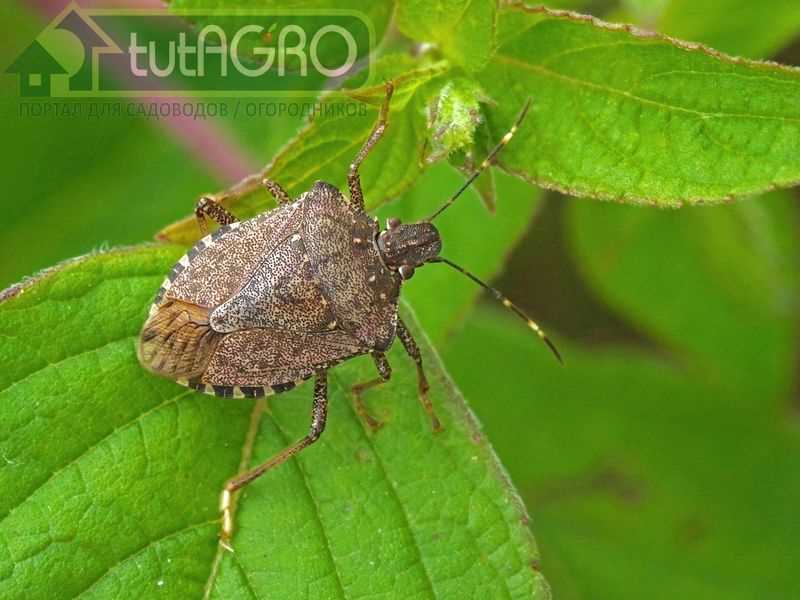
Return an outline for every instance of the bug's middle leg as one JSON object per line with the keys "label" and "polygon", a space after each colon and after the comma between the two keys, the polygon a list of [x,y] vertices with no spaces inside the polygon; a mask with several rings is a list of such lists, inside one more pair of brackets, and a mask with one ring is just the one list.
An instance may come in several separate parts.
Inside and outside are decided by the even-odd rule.
{"label": "bug's middle leg", "polygon": [[309,433],[294,444],[286,448],[263,463],[252,469],[229,480],[226,484],[221,495],[220,506],[222,514],[222,521],[221,543],[230,550],[229,542],[233,532],[233,494],[265,473],[269,470],[278,466],[318,440],[325,428],[327,413],[328,390],[327,383],[327,371],[321,370],[316,373],[315,379],[314,398]]}
{"label": "bug's middle leg", "polygon": [[208,217],[220,225],[226,225],[239,221],[236,217],[222,206],[221,203],[210,196],[203,196],[198,201],[195,208],[195,215],[199,228],[204,236],[207,232],[207,226],[205,218]]}
{"label": "bug's middle leg", "polygon": [[367,390],[389,381],[392,373],[391,367],[385,355],[380,352],[372,352],[372,356],[379,374],[378,378],[365,382],[357,384],[352,387],[353,401],[354,408],[356,412],[364,421],[373,432],[377,430],[384,424],[370,415],[363,402],[362,394]]}
{"label": "bug's middle leg", "polygon": [[361,164],[372,149],[382,137],[388,124],[388,115],[390,102],[394,89],[392,82],[386,82],[385,86],[386,94],[380,109],[378,118],[370,135],[356,156],[350,166],[347,179],[351,206],[356,210],[363,213],[365,211],[363,194],[360,182],[359,168]]}
{"label": "bug's middle leg", "polygon": [[424,409],[430,418],[433,431],[438,432],[442,430],[441,423],[436,415],[432,404],[428,396],[428,392],[430,387],[424,371],[421,354],[418,346],[411,333],[402,320],[398,318],[397,329],[397,334],[405,350],[415,363],[417,368],[419,399]]}

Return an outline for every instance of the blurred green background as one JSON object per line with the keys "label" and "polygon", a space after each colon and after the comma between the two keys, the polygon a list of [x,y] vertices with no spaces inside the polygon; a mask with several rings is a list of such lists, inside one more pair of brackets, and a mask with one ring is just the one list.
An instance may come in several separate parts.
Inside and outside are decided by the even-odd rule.
{"label": "blurred green background", "polygon": [[[800,564],[800,362],[797,351],[799,198],[796,191],[777,192],[727,205],[667,211],[602,203],[541,192],[498,173],[498,212],[490,216],[473,195],[442,219],[447,256],[489,277],[549,330],[567,360],[561,368],[520,323],[485,298],[466,307],[452,299],[471,284],[435,267],[421,270],[407,290],[453,376],[472,405],[528,507],[543,557],[541,566],[559,599],[710,598],[800,598],[796,564]],[[154,119],[114,117],[100,119],[20,118],[17,76],[1,75],[3,195],[0,228],[0,288],[62,259],[102,247],[146,241],[162,226],[187,214],[200,193],[218,190],[265,163],[302,125],[301,117],[214,119],[197,123],[197,131]],[[742,1],[630,0],[623,2],[570,2],[569,7],[711,45],[731,53],[800,65],[800,4],[793,0]],[[0,5],[0,67],[4,68],[36,36],[52,14],[50,3],[25,4],[9,0]],[[411,191],[382,210],[381,215],[421,216],[456,187],[462,178],[446,165],[431,169]],[[192,145],[198,137],[218,140],[212,157]],[[221,154],[240,161],[231,166],[212,159]]]}

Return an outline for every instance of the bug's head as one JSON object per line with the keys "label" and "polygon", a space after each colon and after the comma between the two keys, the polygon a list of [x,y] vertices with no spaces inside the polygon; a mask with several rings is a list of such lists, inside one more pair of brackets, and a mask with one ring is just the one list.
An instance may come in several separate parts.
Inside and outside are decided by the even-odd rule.
{"label": "bug's head", "polygon": [[386,266],[397,270],[403,280],[413,277],[414,269],[438,257],[442,247],[441,237],[435,226],[428,222],[402,224],[398,218],[389,218],[387,222],[387,228],[380,233],[378,239],[378,246]]}
{"label": "bug's head", "polygon": [[442,245],[440,234],[431,222],[446,210],[477,178],[492,162],[501,149],[508,143],[526,115],[530,105],[530,99],[528,99],[514,124],[509,131],[483,161],[480,166],[450,198],[439,209],[426,219],[420,222],[409,224],[402,224],[398,218],[388,218],[387,228],[378,235],[377,243],[384,262],[388,267],[397,271],[402,279],[406,280],[413,276],[415,268],[427,263],[437,263],[444,264],[459,272],[486,290],[505,307],[525,321],[529,328],[541,338],[561,363],[561,357],[557,349],[540,327],[515,304],[496,289],[491,287],[476,276],[448,259],[440,256]]}

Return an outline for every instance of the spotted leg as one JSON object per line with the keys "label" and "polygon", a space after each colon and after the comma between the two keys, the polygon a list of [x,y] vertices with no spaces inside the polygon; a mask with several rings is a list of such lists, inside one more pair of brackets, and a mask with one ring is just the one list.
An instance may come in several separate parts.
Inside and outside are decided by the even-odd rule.
{"label": "spotted leg", "polygon": [[388,360],[382,352],[373,352],[372,356],[379,374],[378,378],[365,382],[357,384],[352,387],[353,403],[355,410],[373,432],[378,430],[383,424],[370,415],[363,403],[362,396],[363,392],[386,382],[390,379],[392,371]]}
{"label": "spotted leg", "polygon": [[205,218],[208,217],[220,225],[228,225],[239,220],[222,206],[220,202],[209,196],[203,196],[197,203],[195,209],[195,216],[202,234],[204,235],[208,232]]}
{"label": "spotted leg", "polygon": [[441,431],[442,427],[439,420],[434,411],[433,406],[428,396],[429,386],[423,367],[421,353],[411,333],[401,319],[398,319],[397,328],[397,334],[405,350],[415,363],[417,368],[419,399],[424,409],[429,416],[434,433]]}
{"label": "spotted leg", "polygon": [[269,470],[280,465],[290,458],[317,441],[325,428],[327,412],[327,371],[321,370],[316,373],[315,380],[314,398],[309,433],[294,444],[286,448],[262,464],[233,478],[226,483],[221,495],[220,506],[222,514],[222,523],[221,542],[224,547],[231,550],[230,542],[233,531],[233,494],[259,477]]}
{"label": "spotted leg", "polygon": [[365,212],[363,193],[361,187],[359,171],[359,167],[371,150],[377,143],[381,139],[388,124],[388,115],[390,102],[394,89],[392,82],[386,82],[385,86],[386,94],[380,109],[379,116],[371,133],[351,164],[349,170],[347,179],[350,196],[350,203],[353,208],[361,213]]}
{"label": "spotted leg", "polygon": [[288,193],[276,182],[265,177],[262,182],[264,186],[274,198],[279,205],[289,204],[292,200]]}

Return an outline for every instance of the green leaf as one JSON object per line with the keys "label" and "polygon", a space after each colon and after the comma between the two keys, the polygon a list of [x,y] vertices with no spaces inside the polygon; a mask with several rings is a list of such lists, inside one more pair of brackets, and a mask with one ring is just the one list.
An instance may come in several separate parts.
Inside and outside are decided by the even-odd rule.
{"label": "green leaf", "polygon": [[486,65],[494,49],[494,42],[497,0],[447,0],[436,2],[421,0],[397,0],[397,21],[399,29],[407,36],[418,41],[438,44],[444,54],[456,64],[472,72],[479,70]]}
{"label": "green leaf", "polygon": [[[318,115],[277,154],[263,172],[252,177],[252,186],[246,195],[234,202],[222,202],[242,218],[250,217],[274,205],[274,201],[261,188],[260,181],[265,175],[277,181],[294,197],[309,189],[315,180],[323,180],[345,190],[348,166],[374,126],[386,90],[381,79],[394,81],[395,89],[386,135],[373,150],[361,169],[361,180],[368,208],[373,208],[398,195],[412,184],[421,173],[424,166],[421,153],[426,131],[424,108],[430,95],[443,84],[443,76],[449,70],[444,62],[430,63],[399,55],[388,55],[373,66],[374,77],[381,83],[348,91],[349,96],[337,91],[323,97]],[[194,217],[188,217],[162,230],[159,239],[186,244],[198,239],[199,233]]]}
{"label": "green leaf", "polygon": [[499,159],[499,165],[533,183],[577,195],[666,206],[709,202],[793,185],[800,180],[800,69],[736,59],[699,47],[572,13],[523,8],[517,5],[502,12],[500,47],[488,67],[477,76],[483,88],[498,104],[487,112],[495,137],[503,134],[528,96],[534,103],[518,137]]}
{"label": "green leaf", "polygon": [[[800,487],[797,465],[800,449],[796,420],[787,419],[788,390],[765,372],[753,376],[765,384],[756,392],[725,381],[711,381],[705,369],[696,369],[630,348],[586,347],[558,339],[567,364],[560,367],[513,316],[485,307],[468,320],[444,355],[447,366],[466,394],[528,505],[542,551],[542,560],[557,599],[613,598],[617,600],[700,598],[707,600],[749,600],[753,598],[796,598],[800,592],[796,571],[796,549],[800,526],[794,514]],[[761,338],[749,318],[725,325],[733,331],[754,328],[747,341],[717,347],[721,360],[737,355],[745,345],[753,357],[776,350],[769,337]]]}
{"label": "green leaf", "polygon": [[756,3],[746,0],[669,0],[658,20],[658,30],[669,35],[703,43],[724,52],[756,58],[767,57],[778,51],[800,32],[800,3],[781,0],[768,0]]}
{"label": "green leaf", "polygon": [[0,363],[0,487],[0,587],[6,597],[62,598],[201,597],[207,587],[211,598],[357,597],[401,592],[408,597],[462,597],[466,589],[482,597],[549,598],[547,586],[538,570],[537,553],[524,511],[487,442],[407,307],[403,311],[421,344],[432,386],[432,398],[446,429],[434,436],[417,400],[415,368],[399,347],[392,350],[393,380],[365,397],[373,412],[387,424],[375,435],[368,433],[350,408],[349,385],[374,377],[374,367],[365,356],[333,370],[328,430],[316,445],[248,487],[239,498],[233,554],[218,549],[217,496],[223,481],[243,466],[262,460],[307,431],[311,389],[309,385],[262,402],[228,401],[196,393],[145,372],[135,359],[135,340],[153,294],[182,248],[160,245],[117,250],[69,262],[5,292],[0,307]]}
{"label": "green leaf", "polygon": [[[787,194],[775,192],[756,203],[737,203],[723,207],[699,207],[665,213],[654,213],[624,206],[601,206],[590,202],[576,203],[569,208],[569,237],[579,268],[601,299],[649,336],[687,363],[687,367],[702,371],[709,380],[752,391],[753,401],[758,402],[763,394],[774,387],[784,388],[794,363],[794,333],[787,320],[795,321],[798,281],[794,258],[800,251],[795,234],[798,224],[794,199]],[[756,351],[760,347],[770,348],[769,352]]]}

